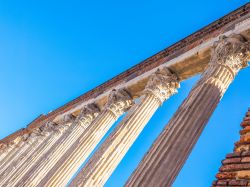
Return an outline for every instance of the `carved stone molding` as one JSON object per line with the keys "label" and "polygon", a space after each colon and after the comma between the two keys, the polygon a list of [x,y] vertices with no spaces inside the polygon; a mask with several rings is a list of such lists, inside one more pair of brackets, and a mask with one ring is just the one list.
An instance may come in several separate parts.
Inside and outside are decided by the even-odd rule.
{"label": "carved stone molding", "polygon": [[36,141],[40,139],[39,137],[43,136],[42,135],[42,130],[40,128],[36,128],[38,129],[35,129],[30,133],[28,138],[27,139],[27,143],[30,144],[31,144]]}
{"label": "carved stone molding", "polygon": [[144,186],[171,186],[192,150],[212,114],[228,87],[232,82],[239,70],[247,65],[247,58],[249,51],[249,44],[239,35],[234,34],[228,37],[221,37],[218,42],[215,43],[210,62],[207,68],[202,75],[201,78],[192,89],[187,97],[183,102],[164,129],[157,138],[143,159],[126,184],[125,187]]}
{"label": "carved stone molding", "polygon": [[41,135],[46,136],[50,135],[51,133],[57,130],[59,125],[57,123],[53,122],[47,122],[45,125],[40,127],[41,131],[42,129]]}
{"label": "carved stone molding", "polygon": [[1,151],[7,148],[9,146],[5,143],[1,143],[0,146],[0,151]]}
{"label": "carved stone molding", "polygon": [[50,121],[51,122],[47,122],[45,126],[45,129],[49,131],[49,130],[53,130],[59,125],[57,123]]}
{"label": "carved stone molding", "polygon": [[130,94],[124,89],[121,89],[117,90],[112,90],[112,91],[109,96],[108,101],[106,105],[106,109],[110,111],[114,114],[114,116],[116,119],[129,109],[134,103],[134,102]]}
{"label": "carved stone molding", "polygon": [[90,124],[93,120],[94,119],[99,115],[100,111],[100,110],[96,104],[92,103],[93,104],[90,104],[84,107],[81,112],[79,116],[78,115],[78,120],[79,124],[85,128],[90,125]]}
{"label": "carved stone molding", "polygon": [[239,70],[247,66],[248,65],[247,63],[249,59],[250,45],[250,43],[245,40],[241,35],[237,34],[233,34],[227,37],[225,36],[224,35],[220,37],[218,41],[214,43],[214,45],[212,51],[210,66],[222,65],[228,67],[232,72],[234,76],[238,73]]}
{"label": "carved stone molding", "polygon": [[164,68],[160,70],[159,69],[151,76],[147,84],[144,92],[146,93],[144,94],[151,94],[155,96],[159,101],[161,104],[172,95],[176,93],[177,93],[177,88],[181,87],[180,86],[179,81],[177,75],[173,73],[167,68]]}
{"label": "carved stone molding", "polygon": [[[193,94],[198,94],[201,87],[198,85],[203,85],[203,83],[210,84],[220,89],[221,95],[223,95],[234,78],[240,70],[248,65],[247,63],[249,59],[250,45],[241,35],[233,34],[227,37],[225,36],[221,36],[218,41],[214,43],[212,51],[211,58],[207,68],[203,73],[201,78],[198,84],[196,84],[196,88],[192,89]],[[188,102],[192,102],[191,98]]]}
{"label": "carved stone molding", "polygon": [[66,114],[68,115],[65,115],[60,123],[60,124],[67,123],[71,123],[77,118],[75,116],[71,114]]}

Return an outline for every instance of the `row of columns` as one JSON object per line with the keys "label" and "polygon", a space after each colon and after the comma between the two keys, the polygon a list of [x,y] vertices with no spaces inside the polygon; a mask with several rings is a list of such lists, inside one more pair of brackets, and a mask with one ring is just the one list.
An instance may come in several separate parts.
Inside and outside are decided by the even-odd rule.
{"label": "row of columns", "polygon": [[[104,136],[118,118],[127,112],[125,116],[109,136],[87,162],[82,169],[68,186],[103,186],[139,135],[150,119],[164,101],[177,92],[179,85],[179,80],[177,75],[167,68],[161,68],[151,75],[145,88],[136,104],[131,95],[125,89],[113,90],[110,94],[107,103],[101,111],[96,104],[90,104],[84,107],[78,116],[67,115],[60,123],[49,123],[42,128],[36,130],[28,136],[23,137],[23,141],[9,148],[4,148],[0,156],[0,186],[66,186],[70,180],[81,166],[87,159]],[[249,58],[250,46],[242,36],[234,34],[229,37],[220,37],[219,41],[215,43],[212,53],[210,62],[200,79],[156,140],[137,168],[127,182],[125,186],[171,186],[178,173],[182,167],[210,117],[226,90],[241,68],[245,67]]]}
{"label": "row of columns", "polygon": [[112,133],[105,141],[95,154],[91,158],[84,168],[71,184],[71,186],[103,186],[109,177],[125,155],[128,150],[145,126],[160,105],[167,99],[176,92],[176,88],[180,86],[179,85],[177,76],[172,73],[166,68],[161,71],[160,73],[159,69],[150,79],[143,94],[140,99],[138,103],[134,105]]}
{"label": "row of columns", "polygon": [[143,159],[137,168],[126,183],[126,187],[145,186],[171,186],[180,170],[184,164],[192,149],[197,141],[214,110],[230,84],[233,80],[240,69],[246,66],[250,47],[240,35],[234,35],[228,38],[226,37],[221,37],[219,41],[215,43],[210,62],[202,75],[201,79],[197,83],[191,91],[187,98],[183,102],[165,128],[155,141],[153,145]]}
{"label": "row of columns", "polygon": [[73,142],[84,132],[88,125],[90,125],[93,119],[98,115],[99,111],[99,109],[94,105],[89,105],[83,109],[79,117],[69,128],[53,145],[53,146],[49,151],[45,152],[42,154],[43,156],[38,158],[36,162],[40,164],[35,165],[37,166],[30,169],[26,171],[28,172],[22,174],[22,180],[17,181],[17,186],[37,186],[39,182],[54,165],[59,158],[68,150],[72,143]]}
{"label": "row of columns", "polygon": [[93,122],[86,132],[79,137],[77,141],[73,144],[71,149],[67,151],[67,153],[63,155],[57,164],[51,170],[47,175],[49,179],[44,178],[39,185],[44,186],[65,186],[74,174],[82,164],[88,157],[107,132],[118,118],[119,117],[130,108],[133,103],[132,98],[127,91],[122,89],[117,91],[114,90],[110,95],[106,106],[102,113]]}

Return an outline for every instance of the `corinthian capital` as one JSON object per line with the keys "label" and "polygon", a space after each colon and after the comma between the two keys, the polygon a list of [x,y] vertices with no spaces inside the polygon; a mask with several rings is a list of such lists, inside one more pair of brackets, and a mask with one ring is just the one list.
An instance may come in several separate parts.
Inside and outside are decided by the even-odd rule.
{"label": "corinthian capital", "polygon": [[8,146],[6,143],[0,143],[0,151],[6,149]]}
{"label": "corinthian capital", "polygon": [[67,123],[65,124],[70,123],[71,123],[75,120],[75,116],[71,114],[66,114],[68,115],[65,115],[60,123],[64,123],[62,124]]}
{"label": "corinthian capital", "polygon": [[112,90],[112,91],[109,96],[108,101],[106,105],[106,109],[110,111],[114,114],[115,118],[117,118],[129,109],[133,104],[134,103],[132,98],[130,94],[124,89],[120,89],[118,90]]}
{"label": "corinthian capital", "polygon": [[58,124],[52,121],[48,121],[50,122],[47,122],[45,126],[46,130],[53,130],[51,131],[55,130],[58,125]]}
{"label": "corinthian capital", "polygon": [[47,136],[54,131],[55,131],[58,125],[57,123],[50,121],[48,122],[42,126],[40,128],[42,132],[41,131],[41,135],[46,136]]}
{"label": "corinthian capital", "polygon": [[181,87],[180,86],[178,79],[178,77],[167,68],[164,68],[161,70],[158,69],[149,79],[144,92],[147,94],[151,94],[155,96],[159,101],[161,103],[163,102],[172,95],[176,93],[177,93],[177,88]]}
{"label": "corinthian capital", "polygon": [[40,128],[36,128],[35,130],[34,128],[32,132],[31,132],[27,138],[27,141],[24,143],[31,144],[35,141],[39,139],[40,136],[42,136],[42,130]]}
{"label": "corinthian capital", "polygon": [[217,42],[215,42],[212,52],[211,60],[210,65],[223,65],[227,67],[231,70],[234,75],[236,75],[239,70],[248,65],[247,63],[249,59],[250,45],[250,43],[245,40],[241,35],[237,34],[233,34],[228,37],[225,36],[221,36]]}
{"label": "corinthian capital", "polygon": [[8,148],[8,145],[5,143],[0,143],[0,154],[4,154],[2,153],[7,152]]}
{"label": "corinthian capital", "polygon": [[96,104],[90,104],[84,107],[79,115],[78,120],[79,122],[78,123],[85,128],[89,125],[90,125],[94,118],[95,118],[99,115],[100,111],[100,110]]}

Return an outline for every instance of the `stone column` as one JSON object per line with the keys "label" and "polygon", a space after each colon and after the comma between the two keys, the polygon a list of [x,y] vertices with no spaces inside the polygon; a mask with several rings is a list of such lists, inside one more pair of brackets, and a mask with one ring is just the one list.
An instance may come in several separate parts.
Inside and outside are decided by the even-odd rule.
{"label": "stone column", "polygon": [[0,146],[0,163],[1,161],[7,154],[9,152],[12,150],[12,147],[8,147],[8,145],[4,143],[1,143]]}
{"label": "stone column", "polygon": [[42,136],[42,132],[41,129],[37,128],[39,129],[34,129],[32,133],[29,135],[27,139],[22,141],[23,146],[18,147],[19,151],[15,153],[15,158],[12,158],[12,160],[10,160],[3,166],[5,167],[1,167],[0,183],[0,187],[8,177],[6,176],[11,176],[11,173],[15,171],[17,167],[16,166],[17,162],[18,164],[20,163],[27,158],[29,154],[33,154],[31,150],[35,149],[44,138],[46,136]]}
{"label": "stone column", "polygon": [[[74,142],[86,129],[90,125],[93,120],[98,114],[99,110],[95,104],[89,104],[88,106],[84,107],[77,119],[75,121],[57,141],[53,145],[49,150],[42,155],[38,155],[36,154],[32,155],[30,159],[12,175],[12,177],[7,179],[6,184],[14,186],[19,180],[23,180],[26,176],[30,177],[26,180],[35,183],[35,180],[41,180],[66,151]],[[74,119],[67,119],[60,122],[64,124],[69,122],[72,123]]]}
{"label": "stone column", "polygon": [[[35,165],[37,161],[40,157],[44,157],[45,156],[41,154],[43,153],[37,150],[37,148],[42,144],[43,144],[46,139],[51,132],[52,129],[49,126],[42,130],[44,131],[39,135],[44,135],[38,139],[17,159],[11,163],[11,164],[4,172],[1,176],[0,179],[0,186],[3,184],[14,185],[31,167]],[[75,118],[74,116],[70,115],[66,115],[62,121],[58,124],[62,124],[62,128],[70,126],[69,130],[72,126],[71,124]],[[39,166],[43,164],[42,162],[38,164],[40,165]],[[53,128],[53,123],[52,126]],[[53,148],[54,150],[54,145]]]}
{"label": "stone column", "polygon": [[50,187],[54,186],[56,187],[61,186],[65,186],[79,168],[88,157],[110,128],[115,121],[126,111],[130,108],[133,103],[131,96],[124,90],[122,89],[117,91],[113,91],[110,95],[107,103],[103,111],[93,122],[71,147],[62,157],[37,186],[50,186]]}
{"label": "stone column", "polygon": [[137,168],[126,183],[126,187],[151,186],[158,187],[170,187],[181,169],[203,130],[206,124],[226,90],[240,69],[247,66],[247,61],[250,45],[246,42],[242,36],[233,34],[229,37],[220,37],[219,41],[215,43],[210,62],[203,74],[201,78],[191,91],[188,96],[179,108],[168,124],[156,140]]}
{"label": "stone column", "polygon": [[39,139],[39,132],[38,130],[34,130],[30,135],[26,134],[22,136],[21,136],[15,140],[15,144],[12,146],[14,146],[8,154],[1,160],[0,165],[0,172],[1,176],[7,167],[8,168],[12,163],[12,162],[19,158],[31,145],[35,140]]}
{"label": "stone column", "polygon": [[[43,128],[42,126],[43,131],[41,134],[41,135],[46,137],[42,142],[37,148],[32,150],[33,154],[32,155],[28,157],[28,162],[26,163],[24,163],[29,169],[31,166],[36,167],[38,163],[35,162],[38,156],[40,158],[44,153],[52,147],[55,142],[65,131],[69,126],[69,124],[61,124],[59,125],[53,122],[48,122]],[[13,183],[14,184],[16,183],[18,178],[15,177],[15,173],[12,177],[15,179],[10,183],[6,183],[5,180],[1,181],[1,183],[4,183],[3,186],[15,186],[11,184]],[[19,172],[25,174],[25,170],[20,170],[22,171],[17,170],[17,172]],[[19,176],[19,173],[16,173],[16,176]],[[15,167],[13,167],[13,168],[15,172]]]}
{"label": "stone column", "polygon": [[151,76],[145,90],[143,95],[138,103],[131,108],[128,113],[112,133],[105,141],[98,150],[91,158],[81,172],[77,176],[69,186],[84,186],[88,187],[93,186],[103,186],[120,162],[141,132],[155,112],[163,102],[167,99],[172,95],[177,92],[176,90],[179,85],[176,75],[171,73],[167,68],[162,69],[164,70],[159,70]]}
{"label": "stone column", "polygon": [[[0,145],[0,164],[4,158],[13,150],[15,149],[16,145],[16,144],[15,140],[7,144],[3,143]],[[17,139],[19,139],[18,137]]]}
{"label": "stone column", "polygon": [[7,155],[11,154],[11,152],[15,149],[16,145],[14,142],[11,142],[7,144],[1,144],[0,157],[0,165],[2,164],[2,160],[7,157]]}

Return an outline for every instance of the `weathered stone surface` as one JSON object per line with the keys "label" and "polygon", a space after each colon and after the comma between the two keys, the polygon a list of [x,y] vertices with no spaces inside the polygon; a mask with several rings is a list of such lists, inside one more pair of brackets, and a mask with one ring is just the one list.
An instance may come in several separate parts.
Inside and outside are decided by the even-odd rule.
{"label": "weathered stone surface", "polygon": [[[250,46],[242,36],[233,34],[228,37],[220,37],[219,41],[215,43],[210,62],[207,67],[198,83],[194,87],[189,94],[160,135],[156,140],[137,168],[126,183],[126,187],[143,186],[171,186],[173,182],[203,130],[208,120],[212,114],[220,100],[238,72],[247,65],[248,55],[250,50]],[[221,167],[221,171],[232,171],[236,170],[236,165],[226,165]],[[245,169],[248,169],[248,166],[244,165]]]}
{"label": "weathered stone surface", "polygon": [[[22,179],[22,181],[26,180],[34,180],[32,181],[35,185],[35,180],[41,179],[45,174],[47,172],[51,169],[56,162],[66,151],[74,142],[85,130],[89,126],[92,121],[99,113],[99,109],[93,104],[89,104],[88,106],[85,106],[80,114],[77,118],[67,115],[60,123],[63,125],[70,124],[70,126],[63,132],[62,136],[57,137],[51,137],[51,140],[45,141],[41,143],[47,146],[43,146],[38,149],[33,150],[30,154],[27,154],[23,160],[17,164],[15,170],[12,169],[7,176],[3,176],[5,180],[0,180],[2,182],[7,185],[14,186]],[[27,175],[29,178],[27,179]],[[39,165],[36,164],[39,163]]]}
{"label": "weathered stone surface", "polygon": [[[250,32],[249,19],[250,5],[249,3],[244,6],[192,35],[175,44],[101,85],[47,115],[41,115],[25,128],[0,141],[0,172],[0,186],[62,186],[66,184],[70,178],[94,148],[98,142],[104,135],[114,121],[130,107],[133,99],[140,97],[150,76],[156,69],[160,68],[167,67],[178,75],[179,80],[183,80],[203,71],[207,67],[210,71],[205,71],[204,75],[200,82],[201,87],[198,85],[190,95],[190,99],[185,102],[186,110],[190,110],[190,113],[182,113],[180,119],[187,123],[196,122],[201,125],[190,129],[186,128],[191,124],[175,129],[178,132],[171,131],[172,126],[166,128],[163,133],[173,132],[179,135],[182,130],[185,131],[187,137],[181,137],[176,140],[169,139],[169,144],[180,145],[186,152],[177,166],[169,165],[170,170],[166,172],[158,172],[159,175],[164,175],[169,172],[171,177],[169,181],[173,180],[198,137],[212,112],[221,97],[234,77],[241,68],[246,65],[246,54],[248,51],[249,43],[245,45],[245,39],[250,39]],[[227,170],[233,169],[236,172],[225,172],[218,174],[218,178],[224,179],[214,183],[214,185],[223,185],[224,182],[233,186],[238,185],[242,185],[246,180],[237,180],[248,178],[248,172],[249,160],[248,156],[250,139],[249,134],[249,128],[246,128],[240,132],[244,135],[236,145],[235,154],[222,162]],[[62,141],[58,142],[58,137],[61,137],[68,128],[68,125],[55,125],[55,123],[68,122],[78,116],[82,107],[88,103],[94,102],[101,108],[105,108],[105,114],[100,117],[98,123],[93,123],[94,128],[89,128],[90,133],[77,133],[67,142]],[[160,92],[164,88],[169,87],[169,84],[161,84],[161,86],[154,90],[150,89],[146,90],[158,100],[154,104],[150,105],[151,109],[164,101],[169,94],[168,92]],[[114,104],[107,107],[105,103],[110,100],[108,93],[115,88],[123,88],[126,87],[126,91],[121,92],[112,98]],[[90,115],[82,119],[81,126],[88,127],[93,118]],[[250,127],[250,114],[247,114],[241,126],[245,127]],[[178,158],[177,154],[179,147],[177,146],[173,152],[169,159]],[[216,50],[212,49],[212,45],[219,36],[220,40],[215,46]],[[158,82],[167,79],[163,78],[154,80],[152,85]],[[42,136],[42,141],[36,141],[37,131],[39,136]],[[224,34],[227,36],[232,33],[237,33],[232,37],[220,37]],[[195,101],[202,101],[202,105],[194,105]],[[161,183],[153,178],[147,184],[156,182]],[[120,98],[129,95],[125,100],[118,102]],[[232,178],[235,174],[237,179],[233,181],[227,180]],[[131,138],[129,143],[125,145],[131,145],[134,140]],[[161,163],[156,166],[159,168],[165,165]],[[207,66],[210,57],[212,57],[211,63]],[[117,163],[113,163],[109,166],[115,167]],[[191,145],[187,150],[185,145]],[[157,156],[164,156],[165,152]],[[48,128],[48,131],[43,131],[44,128]],[[203,113],[200,118],[196,116]],[[70,140],[74,142],[71,147]],[[120,159],[113,159],[118,162]],[[188,137],[193,137],[190,141]],[[189,121],[186,116],[191,118]],[[80,138],[77,136],[81,134]]]}
{"label": "weathered stone surface", "polygon": [[74,187],[77,186],[104,186],[109,177],[118,165],[128,150],[132,145],[152,116],[159,106],[167,99],[172,95],[176,93],[179,86],[178,79],[176,75],[166,68],[158,70],[151,76],[145,89],[144,93],[141,97],[139,102],[132,107],[116,128],[87,163],[85,166],[72,182],[70,186]]}
{"label": "weathered stone surface", "polygon": [[[110,93],[109,99],[106,105],[106,107],[101,113],[84,132],[77,139],[65,153],[61,157],[48,172],[44,174],[45,175],[39,179],[37,178],[35,185],[42,186],[65,186],[74,174],[83,163],[88,157],[110,128],[117,119],[120,116],[130,108],[134,103],[132,98],[130,94],[124,89],[114,90]],[[31,181],[34,183],[34,180]]]}

